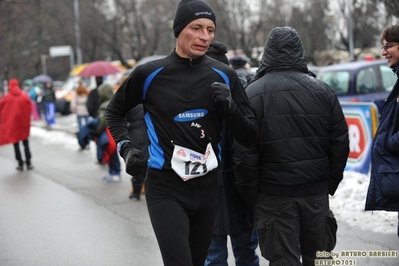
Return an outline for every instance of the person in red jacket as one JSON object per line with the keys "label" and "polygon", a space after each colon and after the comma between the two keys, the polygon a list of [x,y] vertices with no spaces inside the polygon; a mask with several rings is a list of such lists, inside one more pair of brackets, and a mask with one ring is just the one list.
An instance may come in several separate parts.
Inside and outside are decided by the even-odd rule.
{"label": "person in red jacket", "polygon": [[31,154],[28,139],[30,133],[31,117],[31,100],[28,94],[21,90],[17,79],[11,79],[9,83],[9,93],[4,96],[0,101],[0,145],[10,144],[11,143],[14,145],[15,157],[18,162],[16,169],[21,171],[23,170],[24,162],[22,158],[19,146],[19,142],[22,141],[24,147],[26,168],[29,170],[34,168],[31,162]]}

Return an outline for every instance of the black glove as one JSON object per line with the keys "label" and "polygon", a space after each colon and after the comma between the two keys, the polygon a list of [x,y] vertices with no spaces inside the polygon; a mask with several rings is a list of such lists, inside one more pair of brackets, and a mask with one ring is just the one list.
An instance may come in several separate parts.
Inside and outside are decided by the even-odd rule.
{"label": "black glove", "polygon": [[229,86],[223,83],[218,82],[214,82],[211,86],[212,90],[211,97],[216,107],[216,109],[223,113],[223,115],[228,115],[234,103],[231,97]]}
{"label": "black glove", "polygon": [[142,173],[147,166],[147,158],[145,158],[144,153],[141,151],[135,148],[130,142],[127,142],[123,144],[121,149],[120,154],[124,160],[126,165],[126,173],[127,173],[132,176],[137,176]]}

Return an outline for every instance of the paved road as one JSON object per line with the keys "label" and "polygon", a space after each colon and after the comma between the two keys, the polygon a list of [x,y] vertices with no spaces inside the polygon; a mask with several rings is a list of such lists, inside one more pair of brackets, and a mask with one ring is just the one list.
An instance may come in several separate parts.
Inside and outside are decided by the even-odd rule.
{"label": "paved road", "polygon": [[[158,248],[150,223],[144,199],[138,203],[128,199],[130,184],[129,177],[124,173],[122,183],[108,184],[100,180],[108,169],[95,164],[94,144],[90,150],[78,151],[78,147],[70,133],[76,131],[73,117],[63,117],[57,119],[58,124],[52,128],[51,137],[41,129],[35,129],[35,135],[30,139],[35,169],[31,171],[17,172],[11,144],[0,148],[0,233],[0,266],[102,266],[123,266],[127,265],[140,266],[160,266],[162,262]],[[377,258],[371,257],[369,251],[399,251],[399,242],[396,235],[375,233],[350,227],[343,221],[339,221],[338,242],[334,252],[341,256],[335,261],[336,265],[361,265],[384,266],[399,266],[398,255],[394,258],[381,257]],[[268,262],[262,258],[260,266],[267,266]],[[230,251],[229,265],[234,265]],[[69,133],[59,132],[68,129]],[[35,126],[41,126],[39,122]]]}
{"label": "paved road", "polygon": [[31,140],[35,169],[31,171],[16,172],[12,146],[0,147],[0,266],[85,266],[162,265],[161,259],[146,210],[145,201],[133,202],[128,199],[129,183],[127,176],[121,184],[105,184],[100,177],[107,171],[94,163],[89,152],[81,152],[66,149],[54,144],[48,146],[33,137]]}

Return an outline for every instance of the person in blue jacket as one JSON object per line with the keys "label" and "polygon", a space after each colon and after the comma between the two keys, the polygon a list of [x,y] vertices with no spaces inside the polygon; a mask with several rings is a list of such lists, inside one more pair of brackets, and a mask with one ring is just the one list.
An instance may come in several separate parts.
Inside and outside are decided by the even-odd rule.
{"label": "person in blue jacket", "polygon": [[[380,210],[391,211],[399,211],[399,105],[398,101],[399,97],[399,85],[397,81],[381,110],[379,125],[372,145],[371,162],[371,168],[370,181],[368,189],[365,207],[366,211]],[[382,46],[381,55],[388,60],[388,64],[397,76],[399,68],[399,24],[386,27],[382,32],[381,41]],[[399,235],[399,219],[398,221],[398,237]]]}

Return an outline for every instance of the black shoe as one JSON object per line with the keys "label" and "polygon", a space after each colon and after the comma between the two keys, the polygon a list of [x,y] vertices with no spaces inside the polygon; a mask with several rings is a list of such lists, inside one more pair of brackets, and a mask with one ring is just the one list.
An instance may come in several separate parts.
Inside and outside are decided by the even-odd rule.
{"label": "black shoe", "polygon": [[132,193],[129,195],[129,199],[136,199],[138,202],[140,199],[140,193]]}
{"label": "black shoe", "polygon": [[96,164],[101,165],[105,165],[105,164],[102,160],[98,160],[96,163]]}

